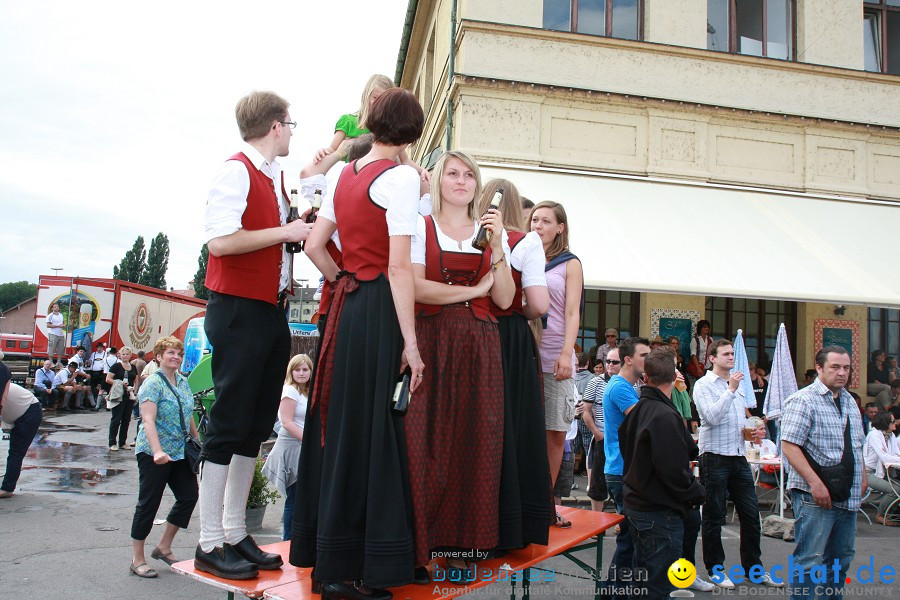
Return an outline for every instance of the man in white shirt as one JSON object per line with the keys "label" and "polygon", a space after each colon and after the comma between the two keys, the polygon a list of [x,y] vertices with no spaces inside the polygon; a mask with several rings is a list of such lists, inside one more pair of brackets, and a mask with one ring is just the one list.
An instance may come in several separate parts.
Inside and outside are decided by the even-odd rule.
{"label": "man in white shirt", "polygon": [[[712,369],[695,383],[693,396],[701,421],[698,445],[700,450],[700,480],[706,491],[707,497],[702,516],[702,542],[704,562],[708,573],[713,574],[714,567],[723,566],[726,573],[725,554],[721,539],[721,530],[726,514],[726,498],[734,502],[740,521],[740,558],[745,573],[750,573],[751,568],[761,564],[761,532],[758,503],[753,476],[746,459],[743,432],[746,401],[738,391],[743,375],[741,371],[730,372],[734,365],[734,350],[731,340],[720,339],[710,345],[709,358]],[[714,583],[724,589],[734,589],[735,585],[727,576],[712,578]],[[774,587],[783,587],[784,583],[771,581],[766,571],[761,583]],[[764,425],[753,431],[757,442],[765,436]]]}
{"label": "man in white shirt", "polygon": [[69,401],[72,395],[76,395],[74,405],[71,410],[79,411],[84,410],[83,403],[86,386],[78,382],[79,376],[88,379],[87,374],[79,370],[75,362],[70,362],[65,369],[62,369],[57,373],[55,382],[60,391],[64,394],[60,410],[64,411],[69,410]]}
{"label": "man in white shirt", "polygon": [[103,396],[101,392],[103,383],[104,383],[106,374],[104,370],[104,363],[106,356],[106,348],[104,342],[97,342],[94,352],[92,352],[87,361],[87,371],[90,377],[90,384],[92,393],[97,400],[94,410],[98,410]]}
{"label": "man in white shirt", "polygon": [[[205,283],[210,292],[204,326],[208,339],[214,348],[212,372],[216,395],[201,456],[203,466],[200,484],[200,538],[195,554],[195,568],[228,579],[256,578],[259,569],[276,571],[283,564],[280,555],[261,551],[246,529],[246,504],[261,442],[271,434],[280,400],[281,384],[290,354],[290,335],[286,317],[286,297],[291,288],[293,256],[285,251],[285,243],[305,241],[312,227],[302,218],[286,224],[287,207],[281,167],[276,158],[288,155],[293,126],[287,101],[270,92],[253,92],[238,101],[235,113],[242,139],[247,143],[222,166],[209,192],[205,215],[205,235],[210,255]],[[248,352],[247,342],[252,339],[252,350]]]}
{"label": "man in white shirt", "polygon": [[62,359],[65,352],[65,341],[64,318],[60,311],[59,303],[54,303],[51,308],[51,313],[47,316],[46,321],[48,336],[48,356],[52,359],[54,368],[58,363],[61,358]]}

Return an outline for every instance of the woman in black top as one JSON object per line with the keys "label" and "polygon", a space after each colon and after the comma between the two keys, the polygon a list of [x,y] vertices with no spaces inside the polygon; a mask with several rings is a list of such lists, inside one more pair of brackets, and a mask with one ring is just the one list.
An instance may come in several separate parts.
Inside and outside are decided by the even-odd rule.
{"label": "woman in black top", "polygon": [[870,396],[877,396],[880,392],[890,388],[890,376],[888,367],[885,363],[886,353],[879,349],[872,352],[871,359],[867,372],[867,394]]}
{"label": "woman in black top", "polygon": [[[112,412],[109,433],[109,450],[128,449],[133,447],[127,443],[127,436],[134,402],[134,398],[132,390],[138,373],[136,368],[131,364],[132,352],[131,348],[123,346],[119,351],[119,362],[111,366],[106,378],[106,383],[111,386],[107,404],[112,407]],[[121,392],[115,384],[115,380],[123,382]]]}

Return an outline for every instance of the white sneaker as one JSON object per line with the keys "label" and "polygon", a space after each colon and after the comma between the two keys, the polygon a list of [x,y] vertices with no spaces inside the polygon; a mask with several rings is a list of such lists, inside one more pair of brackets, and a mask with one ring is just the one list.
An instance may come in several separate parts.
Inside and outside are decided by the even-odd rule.
{"label": "white sneaker", "polygon": [[776,588],[783,588],[785,585],[784,581],[778,582],[773,581],[770,577],[768,573],[765,573],[762,578],[761,584],[764,585]]}
{"label": "white sneaker", "polygon": [[693,583],[689,586],[689,590],[690,589],[703,592],[709,592],[715,589],[716,586],[711,582],[703,579],[698,575],[697,575]]}
{"label": "white sneaker", "polygon": [[717,582],[713,579],[713,584],[723,589],[729,589],[727,590],[735,589],[735,584],[724,574],[721,581]]}

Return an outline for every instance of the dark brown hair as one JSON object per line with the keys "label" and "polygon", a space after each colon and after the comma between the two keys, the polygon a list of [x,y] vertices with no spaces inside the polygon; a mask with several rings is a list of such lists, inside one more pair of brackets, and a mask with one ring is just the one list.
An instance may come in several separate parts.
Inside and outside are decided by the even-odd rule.
{"label": "dark brown hair", "polygon": [[675,381],[675,364],[672,353],[666,349],[660,348],[651,351],[644,361],[644,373],[647,377],[648,382],[654,386],[664,385]]}
{"label": "dark brown hair", "polygon": [[815,362],[819,366],[824,368],[828,354],[833,353],[840,355],[849,355],[849,352],[843,347],[835,345],[824,346],[816,355]]}
{"label": "dark brown hair", "polygon": [[366,125],[373,135],[375,143],[397,146],[401,146],[415,142],[421,136],[424,126],[424,114],[420,104],[413,94],[401,88],[393,88],[380,95],[367,118]]}
{"label": "dark brown hair", "polygon": [[360,136],[354,139],[350,147],[347,158],[348,162],[352,162],[368,154],[372,147],[374,140],[374,136],[370,133],[360,135]]}

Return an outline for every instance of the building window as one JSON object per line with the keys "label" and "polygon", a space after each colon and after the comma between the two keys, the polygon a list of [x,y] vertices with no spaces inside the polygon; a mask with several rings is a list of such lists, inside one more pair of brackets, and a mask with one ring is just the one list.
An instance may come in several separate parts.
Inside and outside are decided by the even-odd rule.
{"label": "building window", "polygon": [[872,351],[880,349],[895,357],[900,357],[900,310],[892,309],[870,308],[868,312],[868,343],[869,355],[863,362],[868,363]]}
{"label": "building window", "polygon": [[707,0],[707,48],[713,50],[786,60],[795,60],[795,0]]}
{"label": "building window", "polygon": [[876,0],[864,2],[864,24],[863,33],[864,44],[865,70],[900,75],[900,0]]}
{"label": "building window", "polygon": [[706,319],[710,321],[713,337],[733,339],[740,328],[742,332],[749,361],[753,362],[769,371],[774,353],[778,330],[781,323],[785,324],[792,356],[796,353],[796,303],[787,301],[707,297],[706,304]]}
{"label": "building window", "polygon": [[632,335],[637,335],[640,306],[640,294],[635,292],[606,291],[594,289],[585,289],[584,294],[585,302],[581,326],[576,343],[584,352],[589,352],[592,347],[605,343],[604,334],[606,329],[615,328],[619,333],[619,338],[623,339]]}
{"label": "building window", "polygon": [[642,9],[643,0],[544,0],[543,27],[547,29],[567,31],[634,40],[642,39]]}

